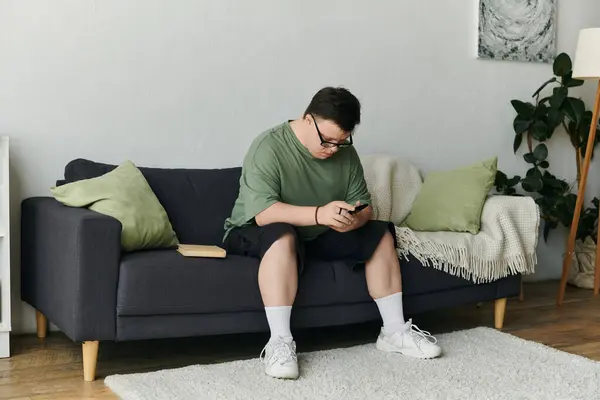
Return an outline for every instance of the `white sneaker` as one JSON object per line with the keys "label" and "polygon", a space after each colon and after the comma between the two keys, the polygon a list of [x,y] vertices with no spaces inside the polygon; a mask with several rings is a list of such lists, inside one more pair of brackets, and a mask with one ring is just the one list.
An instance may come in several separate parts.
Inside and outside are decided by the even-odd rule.
{"label": "white sneaker", "polygon": [[298,365],[296,351],[296,345],[292,338],[286,339],[279,337],[279,338],[270,340],[261,352],[260,359],[265,365],[265,373],[272,377],[282,379],[297,379],[299,375]]}
{"label": "white sneaker", "polygon": [[401,332],[397,332],[391,335],[385,335],[382,330],[376,343],[377,349],[388,352],[397,352],[409,356],[417,358],[426,359],[434,358],[440,356],[442,352],[441,347],[437,344],[437,339],[428,332],[420,330],[417,326],[412,324],[412,319],[406,323],[406,330]]}

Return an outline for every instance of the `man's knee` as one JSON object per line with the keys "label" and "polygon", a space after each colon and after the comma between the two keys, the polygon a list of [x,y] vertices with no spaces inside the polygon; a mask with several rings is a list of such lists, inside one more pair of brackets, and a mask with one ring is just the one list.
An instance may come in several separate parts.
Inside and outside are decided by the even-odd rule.
{"label": "man's knee", "polygon": [[272,243],[271,249],[275,249],[278,251],[284,251],[290,253],[295,253],[296,249],[296,239],[294,235],[290,233],[285,233]]}
{"label": "man's knee", "polygon": [[276,224],[271,224],[264,227],[265,231],[263,234],[263,240],[266,239],[271,244],[267,252],[280,252],[292,254],[296,254],[297,240],[297,234],[296,230],[292,225],[283,223],[274,223]]}
{"label": "man's knee", "polygon": [[394,238],[392,235],[389,231],[386,231],[382,238],[380,242],[380,244],[384,244],[387,247],[392,247],[393,249],[395,242]]}
{"label": "man's knee", "polygon": [[374,257],[393,257],[397,255],[396,250],[396,241],[394,236],[388,231],[386,231],[381,238],[375,248],[374,253],[370,254],[365,254],[365,256],[371,259]]}
{"label": "man's knee", "polygon": [[[379,242],[378,248],[394,249],[397,245],[397,243],[395,235],[395,229],[393,234],[389,224],[385,224],[387,229],[381,238]],[[381,221],[376,221],[378,224],[383,225]]]}

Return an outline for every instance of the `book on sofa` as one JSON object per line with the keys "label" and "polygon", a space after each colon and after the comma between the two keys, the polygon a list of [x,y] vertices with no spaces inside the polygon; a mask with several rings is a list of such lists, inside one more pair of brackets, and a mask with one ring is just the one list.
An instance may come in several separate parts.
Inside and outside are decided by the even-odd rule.
{"label": "book on sofa", "polygon": [[179,244],[177,251],[181,254],[187,257],[197,257],[220,258],[226,258],[226,252],[224,249],[214,245],[203,245],[183,244]]}

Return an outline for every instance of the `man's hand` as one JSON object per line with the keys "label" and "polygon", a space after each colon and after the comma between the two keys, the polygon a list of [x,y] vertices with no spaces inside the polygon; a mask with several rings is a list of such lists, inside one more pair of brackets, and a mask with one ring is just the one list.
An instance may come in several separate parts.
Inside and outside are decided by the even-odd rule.
{"label": "man's hand", "polygon": [[339,201],[334,201],[319,209],[317,216],[318,221],[321,225],[325,225],[339,232],[346,232],[351,231],[360,227],[366,222],[366,218],[362,215],[365,210],[363,210],[357,214],[350,214],[349,211],[354,211],[355,207],[359,206],[361,202],[357,202],[355,206]]}
{"label": "man's hand", "polygon": [[317,220],[320,225],[324,225],[336,230],[346,229],[346,227],[352,225],[355,221],[355,217],[347,212],[349,211],[353,211],[355,207],[343,201],[333,201],[324,206],[320,207],[317,212]]}
{"label": "man's hand", "polygon": [[[370,218],[370,211],[369,213],[370,208],[366,206],[366,208],[356,213],[350,214],[345,210],[342,211],[342,215],[346,214],[351,217],[353,221],[350,225],[346,225],[346,226],[340,229],[333,227],[331,228],[339,232],[346,232],[354,230],[359,228],[363,226]],[[357,201],[355,207],[357,207],[360,205],[360,201]]]}

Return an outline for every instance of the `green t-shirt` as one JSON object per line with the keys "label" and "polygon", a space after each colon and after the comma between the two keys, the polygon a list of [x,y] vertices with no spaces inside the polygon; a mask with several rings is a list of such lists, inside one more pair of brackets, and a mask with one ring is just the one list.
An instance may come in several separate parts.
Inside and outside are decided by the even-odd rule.
{"label": "green t-shirt", "polygon": [[[233,227],[239,227],[255,223],[255,216],[277,202],[300,206],[321,206],[337,200],[353,204],[359,201],[363,204],[372,202],[364,177],[363,170],[358,154],[353,146],[339,149],[337,153],[328,159],[316,159],[298,139],[291,128],[288,121],[263,133],[253,141],[243,163],[239,194],[230,216],[225,222],[225,238]],[[311,240],[327,230],[326,226],[316,226],[298,227],[299,236],[305,240]]]}

